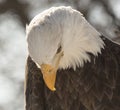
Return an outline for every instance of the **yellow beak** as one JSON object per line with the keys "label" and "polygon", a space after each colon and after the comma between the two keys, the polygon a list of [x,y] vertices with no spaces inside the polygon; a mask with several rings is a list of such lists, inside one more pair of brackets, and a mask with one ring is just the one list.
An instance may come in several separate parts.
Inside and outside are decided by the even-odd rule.
{"label": "yellow beak", "polygon": [[56,54],[53,60],[53,63],[54,67],[48,64],[44,64],[40,65],[41,67],[41,71],[43,75],[43,80],[44,78],[45,83],[50,90],[55,91],[56,89],[55,88],[56,74],[60,60],[63,55],[63,51],[62,51],[58,54]]}
{"label": "yellow beak", "polygon": [[43,64],[41,65],[41,69],[43,76],[43,80],[44,78],[45,83],[50,90],[55,91],[56,90],[54,86],[55,86],[56,74],[57,70],[50,65],[48,64]]}

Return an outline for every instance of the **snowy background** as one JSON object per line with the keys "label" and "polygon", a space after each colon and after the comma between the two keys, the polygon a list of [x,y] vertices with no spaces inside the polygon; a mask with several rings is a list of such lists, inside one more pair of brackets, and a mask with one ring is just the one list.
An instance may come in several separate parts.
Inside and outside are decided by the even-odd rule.
{"label": "snowy background", "polygon": [[27,48],[25,34],[25,27],[35,15],[50,7],[55,6],[65,5],[66,6],[71,6],[76,9],[82,12],[88,21],[99,31],[114,40],[119,42],[120,40],[120,0],[0,0],[0,60],[0,110],[23,110],[24,108],[24,88],[25,68],[25,64],[27,56]]}

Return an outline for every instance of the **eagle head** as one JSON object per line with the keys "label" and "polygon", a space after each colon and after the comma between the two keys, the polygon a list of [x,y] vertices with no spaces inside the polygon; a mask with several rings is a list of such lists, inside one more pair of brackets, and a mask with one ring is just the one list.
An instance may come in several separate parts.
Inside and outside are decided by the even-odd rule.
{"label": "eagle head", "polygon": [[66,69],[71,68],[76,69],[76,67],[81,67],[83,66],[85,62],[90,61],[90,56],[89,58],[88,52],[93,54],[97,56],[97,54],[101,52],[101,48],[103,48],[103,42],[99,36],[100,35],[85,19],[81,13],[75,10],[70,7],[61,6],[59,7],[53,7],[49,9],[48,9],[34,17],[33,19],[27,27],[26,29],[26,33],[28,46],[28,50],[29,54],[41,70],[42,74],[43,74],[43,78],[47,86],[50,90],[54,91],[55,89],[54,84],[55,86],[56,74],[58,69]]}

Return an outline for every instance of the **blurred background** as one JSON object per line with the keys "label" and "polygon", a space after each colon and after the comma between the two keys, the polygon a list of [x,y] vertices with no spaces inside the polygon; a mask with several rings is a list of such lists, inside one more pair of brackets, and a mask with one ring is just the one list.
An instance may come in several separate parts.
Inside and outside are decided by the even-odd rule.
{"label": "blurred background", "polygon": [[100,32],[117,42],[120,42],[120,0],[0,0],[0,60],[0,110],[23,110],[24,108],[24,88],[25,64],[27,56],[27,47],[26,43],[25,30],[26,24],[29,24],[30,20],[37,14],[48,8],[52,7],[53,6],[59,6],[63,5],[67,6],[71,6],[84,14],[85,18]]}

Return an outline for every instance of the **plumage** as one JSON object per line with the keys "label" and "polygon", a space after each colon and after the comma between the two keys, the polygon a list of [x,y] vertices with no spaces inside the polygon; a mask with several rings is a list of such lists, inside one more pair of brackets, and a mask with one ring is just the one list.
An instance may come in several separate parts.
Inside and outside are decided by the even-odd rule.
{"label": "plumage", "polygon": [[[26,110],[120,110],[120,56],[119,58],[120,52],[120,45],[112,41],[105,37],[94,29],[83,17],[80,13],[73,9],[69,7],[55,7],[57,8],[52,8],[44,12],[35,18],[30,24],[27,29],[27,33],[28,47],[29,55],[26,64],[26,85],[25,89],[26,103]],[[57,91],[52,91],[47,87],[43,78],[43,74],[40,67],[41,62],[50,63],[51,65],[55,62],[52,59],[56,53],[60,46],[61,44],[61,51],[63,50],[64,54],[60,61],[59,67],[57,71],[57,75],[55,85]],[[73,22],[69,26],[65,23],[71,22],[69,21]],[[45,58],[44,55],[50,55],[48,58]],[[65,13],[73,13],[70,16]],[[60,35],[60,36],[51,37],[54,35]],[[67,42],[62,43],[58,41],[65,41]],[[45,18],[44,16],[49,16],[49,18]],[[58,16],[53,20],[54,16]],[[39,22],[35,23],[36,19]],[[46,44],[46,47],[41,47]],[[50,34],[49,31],[50,27],[51,29]],[[64,57],[66,54],[68,58]],[[58,22],[62,19],[62,22]],[[61,32],[61,26],[63,30]],[[77,44],[78,48],[75,48]],[[49,29],[47,26],[50,26]],[[56,41],[53,39],[56,38]],[[56,25],[54,21],[56,21]],[[69,62],[68,64],[65,62]],[[54,31],[52,30],[57,29]]]}

